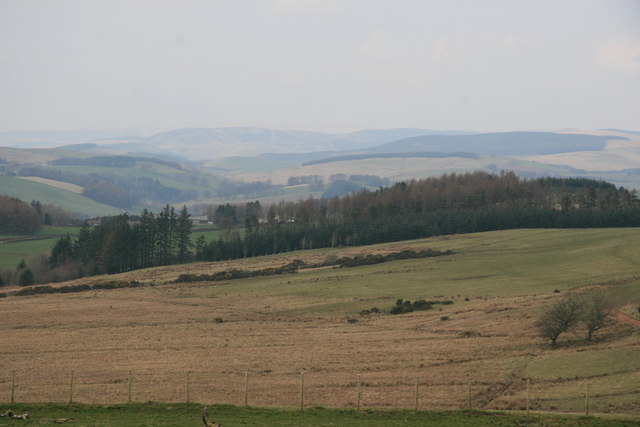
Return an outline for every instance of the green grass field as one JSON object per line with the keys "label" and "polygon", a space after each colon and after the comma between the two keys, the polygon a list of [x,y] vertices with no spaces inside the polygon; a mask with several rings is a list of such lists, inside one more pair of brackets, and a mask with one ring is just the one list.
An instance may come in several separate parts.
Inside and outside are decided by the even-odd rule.
{"label": "green grass field", "polygon": [[[238,292],[252,296],[261,294],[299,296],[325,301],[313,306],[312,310],[352,313],[376,304],[391,305],[397,298],[412,299],[421,298],[456,297],[512,296],[566,290],[639,275],[637,249],[640,245],[640,229],[594,229],[590,230],[515,230],[481,233],[450,237],[446,236],[405,243],[419,247],[456,251],[455,255],[432,258],[401,261],[353,268],[325,269],[300,273],[291,277],[272,276],[236,281],[233,286]],[[640,288],[630,285],[616,290],[621,298],[640,298]],[[323,249],[312,251],[300,251],[325,256],[338,253],[343,249]],[[214,295],[227,292],[219,287],[211,287],[204,290]],[[373,245],[362,249],[363,254],[386,245]]]}
{"label": "green grass field", "polygon": [[58,238],[50,238],[11,243],[0,244],[0,272],[9,269],[15,269],[22,259],[27,261],[32,258],[49,251],[55,243]]}
{"label": "green grass field", "polygon": [[28,203],[32,200],[37,200],[44,204],[49,204],[57,206],[69,212],[82,215],[91,216],[118,215],[121,210],[89,199],[78,194],[68,191],[47,185],[14,177],[0,177],[0,192],[7,195],[18,198]]}
{"label": "green grass field", "polygon": [[[393,411],[375,410],[340,410],[317,407],[303,410],[285,409],[270,409],[221,405],[209,407],[209,421],[221,422],[224,427],[241,426],[303,427],[324,426],[356,427],[361,426],[381,427],[406,426],[479,427],[490,425],[499,426],[523,426],[616,427],[637,426],[640,421],[637,417],[565,416],[535,413],[510,413],[475,411],[450,411],[436,412],[400,410]],[[145,403],[107,406],[71,405],[14,405],[12,409],[16,414],[28,409],[31,417],[28,425],[56,425],[56,419],[73,418],[68,425],[101,427],[122,426],[161,426],[186,427],[201,425],[202,404],[177,404]],[[0,417],[0,425],[22,425],[25,421],[15,421]],[[2,412],[8,407],[4,404]]]}
{"label": "green grass field", "polygon": [[[187,172],[167,166],[150,162],[136,161],[136,167],[127,168],[123,168],[100,166],[55,166],[56,169],[81,175],[85,175],[93,173],[106,174],[114,174],[123,177],[132,177],[137,178],[144,177],[158,180],[163,185],[168,186],[182,190],[193,189],[197,191],[208,189],[202,186],[188,183],[174,179],[175,175],[184,174]],[[217,180],[212,174],[208,176],[212,188],[207,188],[210,190],[215,187]]]}
{"label": "green grass field", "polygon": [[[55,235],[55,237],[15,242],[0,243],[0,272],[9,269],[13,269],[19,264],[22,259],[28,260],[42,254],[49,252],[59,237],[68,234],[72,236],[76,235],[79,231],[81,227],[65,227],[45,226],[34,234],[37,236],[44,236]],[[24,237],[26,236],[18,236],[0,235],[0,241],[4,239]]]}

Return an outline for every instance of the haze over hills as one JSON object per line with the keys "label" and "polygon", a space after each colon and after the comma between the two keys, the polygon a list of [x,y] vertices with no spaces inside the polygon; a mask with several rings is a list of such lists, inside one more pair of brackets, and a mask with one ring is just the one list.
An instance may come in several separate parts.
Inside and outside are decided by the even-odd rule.
{"label": "haze over hills", "polygon": [[371,147],[395,140],[422,135],[458,135],[473,134],[473,132],[406,128],[377,130],[371,129],[347,133],[331,133],[291,130],[276,130],[253,127],[227,127],[223,128],[186,128],[157,133],[136,129],[111,130],[32,131],[0,132],[0,146],[19,148],[50,148],[55,147],[106,154],[154,153],[198,160],[234,156],[253,156],[265,153],[302,153],[320,151],[353,150]]}
{"label": "haze over hills", "polygon": [[[524,132],[478,133],[416,129],[365,130],[343,134],[241,127],[237,128],[199,128],[179,129],[150,136],[116,136],[126,131],[21,132],[0,133],[0,141],[32,145],[38,141],[45,146],[53,141],[65,141],[56,148],[23,149],[0,147],[0,180],[2,193],[17,197],[28,192],[33,199],[54,202],[65,189],[64,183],[71,183],[83,189],[82,194],[68,195],[74,198],[88,196],[98,181],[107,182],[92,199],[121,209],[156,208],[167,203],[220,203],[228,200],[263,199],[269,201],[321,196],[336,180],[351,181],[340,185],[342,192],[359,188],[376,188],[384,183],[481,170],[494,173],[506,170],[527,178],[544,177],[583,177],[601,179],[629,189],[640,189],[640,133],[617,130],[550,132]],[[33,176],[49,181],[28,182],[23,179]],[[50,188],[52,180],[61,181],[55,189]]]}
{"label": "haze over hills", "polygon": [[152,132],[139,129],[110,129],[106,130],[86,129],[78,129],[76,130],[54,131],[20,131],[0,132],[0,146],[19,148],[51,148],[63,145],[76,144],[81,144],[89,142],[100,141],[104,143],[116,141],[127,142],[125,141],[140,140],[154,133]]}
{"label": "haze over hills", "polygon": [[267,153],[305,153],[325,151],[357,150],[374,146],[399,139],[421,135],[445,134],[449,135],[470,134],[472,132],[454,131],[442,131],[423,129],[412,129],[364,130],[343,134],[290,130],[277,130],[249,127],[234,127],[230,128],[191,128],[174,130],[157,134],[144,140],[144,143],[167,151],[180,152],[192,160],[212,159],[236,156],[254,156]]}

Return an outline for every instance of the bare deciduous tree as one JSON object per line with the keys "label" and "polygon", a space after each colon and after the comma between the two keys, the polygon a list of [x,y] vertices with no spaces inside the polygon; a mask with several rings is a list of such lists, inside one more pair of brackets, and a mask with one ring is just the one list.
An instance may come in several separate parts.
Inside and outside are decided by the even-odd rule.
{"label": "bare deciduous tree", "polygon": [[569,295],[557,303],[548,311],[544,313],[537,324],[541,337],[550,341],[554,346],[558,337],[563,333],[571,329],[580,321],[583,314],[583,304],[579,297],[575,295]]}
{"label": "bare deciduous tree", "polygon": [[587,330],[588,336],[588,340],[592,340],[593,334],[606,325],[611,315],[610,311],[611,305],[610,303],[602,292],[594,292],[585,297],[584,302],[584,309],[582,317],[582,320]]}

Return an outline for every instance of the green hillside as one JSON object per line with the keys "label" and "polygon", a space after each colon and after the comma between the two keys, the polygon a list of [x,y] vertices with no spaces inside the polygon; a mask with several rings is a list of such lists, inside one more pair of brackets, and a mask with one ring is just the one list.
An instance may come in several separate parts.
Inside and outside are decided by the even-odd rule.
{"label": "green hillside", "polygon": [[[212,198],[216,193],[220,180],[217,176],[191,165],[159,158],[119,155],[98,155],[86,153],[77,153],[65,150],[56,150],[0,148],[0,176],[11,177],[37,177],[74,184],[83,188],[83,195],[99,204],[111,206],[110,211],[103,213],[96,212],[94,203],[85,209],[78,206],[71,206],[72,201],[62,198],[60,206],[72,212],[77,212],[88,215],[101,215],[113,213],[115,208],[136,213],[144,207],[156,210],[168,203],[177,204]],[[33,194],[40,196],[42,188],[17,180],[5,182],[4,191],[0,188],[0,193],[15,196],[24,194],[23,198],[29,197]],[[45,191],[41,198],[57,199],[61,196],[52,191],[51,195]]]}
{"label": "green hillside", "polygon": [[81,195],[68,191],[47,185],[14,177],[6,177],[0,176],[0,193],[15,197],[27,202],[33,200],[37,200],[44,204],[49,204],[57,206],[69,212],[77,214],[81,216],[93,216],[116,215],[122,212],[120,209],[91,200]]}

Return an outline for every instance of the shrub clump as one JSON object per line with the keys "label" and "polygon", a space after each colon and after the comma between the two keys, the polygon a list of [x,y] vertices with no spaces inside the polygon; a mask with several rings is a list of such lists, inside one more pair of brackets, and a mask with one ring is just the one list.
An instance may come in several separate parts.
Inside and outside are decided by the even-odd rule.
{"label": "shrub clump", "polygon": [[297,259],[292,262],[279,267],[271,267],[259,270],[250,271],[246,270],[231,269],[218,272],[211,274],[180,274],[174,283],[185,283],[211,281],[212,282],[255,277],[269,276],[281,274],[288,274],[297,273],[298,269],[306,265],[302,260]]}
{"label": "shrub clump", "polygon": [[116,289],[138,287],[143,286],[143,284],[135,280],[130,282],[122,281],[112,281],[96,283],[92,285],[86,284],[70,285],[66,285],[58,287],[53,287],[48,285],[29,287],[24,288],[14,294],[16,296],[25,296],[41,294],[72,293],[92,290],[109,289]]}
{"label": "shrub clump", "polygon": [[414,311],[429,310],[433,308],[433,305],[439,304],[444,305],[448,305],[453,304],[453,300],[436,300],[428,301],[423,299],[415,300],[413,303],[409,300],[398,299],[395,304],[395,306],[390,309],[389,314],[402,314],[412,312]]}

